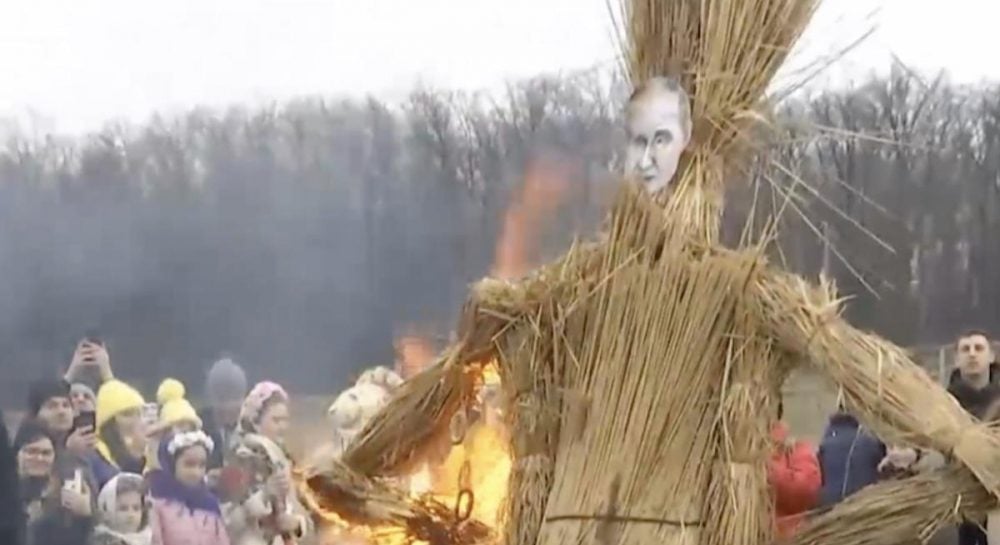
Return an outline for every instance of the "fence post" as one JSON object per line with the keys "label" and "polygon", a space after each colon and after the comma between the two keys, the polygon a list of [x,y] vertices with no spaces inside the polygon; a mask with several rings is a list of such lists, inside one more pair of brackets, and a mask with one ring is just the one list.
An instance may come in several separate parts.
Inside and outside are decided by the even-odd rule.
{"label": "fence post", "polygon": [[941,345],[938,350],[938,363],[939,379],[940,383],[946,385],[947,381],[946,355],[945,353],[946,349],[944,345]]}

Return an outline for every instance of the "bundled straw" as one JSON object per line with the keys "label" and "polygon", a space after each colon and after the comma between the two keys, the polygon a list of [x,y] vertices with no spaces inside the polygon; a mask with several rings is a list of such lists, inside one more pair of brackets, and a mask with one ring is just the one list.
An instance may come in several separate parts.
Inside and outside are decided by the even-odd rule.
{"label": "bundled straw", "polygon": [[978,423],[918,365],[901,349],[874,335],[863,333],[853,328],[839,316],[839,306],[830,286],[812,287],[794,275],[776,273],[760,277],[754,296],[759,304],[759,319],[786,350],[799,355],[829,377],[843,390],[847,406],[886,441],[923,446],[952,455],[970,469],[991,492],[998,494],[1000,488],[1000,436],[984,424]]}
{"label": "bundled straw", "polygon": [[[556,311],[558,328],[552,356],[555,382],[549,389],[561,388],[573,397],[563,399],[551,492],[543,506],[544,520],[537,542],[543,544],[599,540],[608,543],[697,543],[704,540],[706,493],[712,481],[712,459],[716,451],[718,401],[742,289],[756,270],[756,258],[739,254],[704,252],[688,244],[683,224],[664,220],[644,195],[626,190],[614,209],[602,266],[593,283],[581,283],[570,307]],[[510,499],[522,504],[539,495],[520,483],[520,497]],[[505,354],[513,369],[528,368],[532,362],[517,359],[517,354]],[[748,460],[755,475],[762,475],[763,457]],[[767,536],[767,526],[755,525],[747,535]],[[758,376],[768,371],[756,362],[746,362]],[[754,478],[754,491],[762,490],[763,478]],[[764,506],[767,497],[759,494],[753,503]]]}
{"label": "bundled straw", "polygon": [[307,507],[325,521],[342,528],[364,528],[368,536],[378,543],[379,536],[403,533],[404,542],[423,541],[433,545],[470,545],[488,540],[492,534],[489,528],[476,520],[458,521],[454,510],[429,497],[413,498],[382,483],[357,474],[344,464],[334,461],[323,474],[307,473],[301,477],[299,491]]}
{"label": "bundled straw", "polygon": [[634,86],[638,88],[648,79],[659,76],[676,76],[691,98],[691,110],[694,129],[686,160],[673,184],[677,187],[667,205],[667,214],[682,219],[696,235],[710,242],[717,241],[724,180],[735,162],[739,162],[746,150],[748,128],[766,112],[765,94],[773,78],[814,13],[820,0],[622,0],[621,11],[624,16],[622,47],[628,73]]}
{"label": "bundled straw", "polygon": [[794,538],[793,545],[884,545],[888,543],[912,543],[918,541],[925,543],[943,526],[965,520],[982,520],[988,511],[996,508],[996,500],[980,485],[969,471],[955,467],[918,475],[901,481],[891,481],[868,487],[840,503],[835,509],[817,517]]}
{"label": "bundled straw", "polygon": [[384,475],[408,472],[426,457],[426,449],[441,444],[449,445],[447,425],[457,408],[468,404],[474,395],[471,378],[462,366],[450,363],[447,357],[404,383],[385,409],[370,421],[360,435],[348,448],[342,458],[345,464],[355,471],[369,475]]}

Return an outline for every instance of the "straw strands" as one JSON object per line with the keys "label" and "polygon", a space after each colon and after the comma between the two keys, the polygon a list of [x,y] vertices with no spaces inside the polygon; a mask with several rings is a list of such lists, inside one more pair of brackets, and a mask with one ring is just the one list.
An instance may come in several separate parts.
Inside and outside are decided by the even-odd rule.
{"label": "straw strands", "polygon": [[[635,83],[656,75],[677,74],[693,99],[694,137],[665,208],[631,186],[625,186],[609,218],[604,240],[572,248],[562,259],[515,283],[487,279],[476,286],[459,324],[460,341],[445,354],[439,364],[408,383],[380,416],[372,421],[344,458],[356,478],[395,473],[413,464],[444,431],[454,411],[472,402],[477,363],[498,361],[514,458],[504,516],[506,545],[561,544],[565,542],[711,544],[757,544],[770,540],[772,517],[766,477],[770,422],[776,393],[795,354],[812,354],[797,322],[770,315],[781,311],[797,317],[801,310],[764,263],[760,247],[727,252],[716,245],[724,179],[740,155],[744,130],[761,116],[765,89],[816,7],[816,0],[634,0],[625,6],[628,62]],[[315,482],[313,488],[328,487],[321,497],[344,496],[344,486],[366,494],[363,485],[332,471]]]}
{"label": "straw strands", "polygon": [[820,0],[621,0],[620,42],[626,70],[634,86],[639,87],[650,78],[658,76],[675,76],[690,97],[693,126],[692,140],[675,181],[674,195],[667,203],[667,214],[684,218],[694,233],[712,243],[717,241],[724,182],[744,158],[752,126],[765,120],[770,109],[765,102],[765,92],[818,6]]}
{"label": "straw strands", "polygon": [[[756,268],[756,259],[701,251],[686,244],[683,225],[663,220],[646,196],[625,190],[615,211],[602,265],[595,282],[578,286],[585,300],[570,314],[558,316],[564,345],[561,360],[555,360],[563,375],[557,385],[580,400],[564,400],[554,473],[538,544],[599,540],[603,543],[700,543],[704,538],[706,496],[716,449],[718,401],[741,293]],[[762,469],[763,457],[746,461]],[[760,536],[760,527],[750,533]]]}
{"label": "straw strands", "polygon": [[830,285],[814,287],[795,275],[774,271],[761,277],[753,293],[761,323],[783,349],[800,356],[833,380],[842,389],[847,406],[887,442],[918,445],[952,455],[972,471],[986,488],[996,495],[1000,490],[1000,435],[965,412],[953,398],[900,348],[874,335],[861,332],[850,326],[839,315],[839,304]]}
{"label": "straw strands", "polygon": [[883,545],[887,543],[926,543],[943,525],[961,522],[966,517],[970,520],[982,520],[988,511],[996,508],[996,501],[976,480],[972,473],[962,468],[953,467],[918,475],[901,481],[891,481],[868,487],[838,504],[836,509],[818,516],[792,541],[792,545]]}

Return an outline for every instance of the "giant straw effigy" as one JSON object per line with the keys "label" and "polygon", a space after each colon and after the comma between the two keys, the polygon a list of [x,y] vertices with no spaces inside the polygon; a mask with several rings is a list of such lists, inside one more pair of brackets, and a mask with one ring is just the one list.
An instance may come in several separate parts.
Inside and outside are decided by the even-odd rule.
{"label": "giant straw effigy", "polygon": [[[652,195],[627,178],[598,240],[572,246],[563,257],[515,282],[485,278],[473,287],[458,326],[458,338],[429,369],[406,382],[331,466],[305,474],[300,487],[313,509],[358,524],[402,528],[411,539],[444,544],[498,540],[510,545],[552,545],[570,543],[708,545],[762,544],[773,541],[773,508],[765,472],[780,386],[795,365],[810,365],[843,391],[847,407],[886,441],[935,449],[954,462],[945,470],[867,489],[814,520],[795,539],[801,544],[852,545],[914,542],[930,535],[938,526],[993,508],[1000,485],[1000,435],[974,420],[898,346],[856,329],[841,317],[841,301],[829,283],[813,284],[766,261],[766,239],[727,249],[718,242],[725,182],[736,179],[754,150],[751,135],[768,115],[767,88],[818,5],[818,0],[636,0],[623,4],[623,44],[628,73],[637,90],[660,77],[688,92],[692,133],[671,186]],[[392,487],[391,477],[407,474],[447,437],[453,417],[474,402],[480,369],[493,361],[498,366],[513,462],[501,528],[491,530]]]}

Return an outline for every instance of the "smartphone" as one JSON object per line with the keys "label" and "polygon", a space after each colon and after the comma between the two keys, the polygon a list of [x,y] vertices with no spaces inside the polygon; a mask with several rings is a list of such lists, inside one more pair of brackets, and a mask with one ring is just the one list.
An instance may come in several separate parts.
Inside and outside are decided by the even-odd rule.
{"label": "smartphone", "polygon": [[90,429],[95,432],[96,418],[96,414],[92,411],[88,411],[86,412],[82,412],[74,418],[73,425],[73,430],[84,429]]}
{"label": "smartphone", "polygon": [[142,418],[143,422],[147,428],[154,426],[159,422],[159,406],[155,403],[146,403],[142,408]]}
{"label": "smartphone", "polygon": [[84,341],[91,344],[102,346],[104,344],[100,334],[97,330],[94,329],[86,331],[84,338]]}
{"label": "smartphone", "polygon": [[63,487],[67,490],[74,492],[81,495],[83,491],[83,478],[81,469],[78,468],[74,470],[73,477],[65,481]]}

